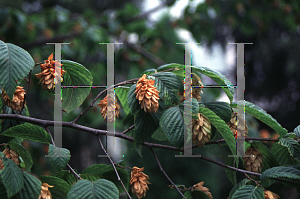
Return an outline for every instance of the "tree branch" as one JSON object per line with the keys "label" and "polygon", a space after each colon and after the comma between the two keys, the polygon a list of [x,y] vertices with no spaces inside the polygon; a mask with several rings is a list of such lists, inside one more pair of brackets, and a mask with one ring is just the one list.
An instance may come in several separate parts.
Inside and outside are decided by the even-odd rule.
{"label": "tree branch", "polygon": [[111,164],[113,167],[117,176],[118,180],[122,185],[126,193],[130,199],[132,199],[126,188],[121,179],[116,168],[114,163],[105,149],[101,140],[99,136],[97,136],[102,149],[111,163]]}
{"label": "tree branch", "polygon": [[157,156],[151,147],[147,147],[150,149],[156,160],[161,172],[163,173],[168,180],[180,194],[184,199],[186,199],[185,197],[179,189],[174,183],[168,176],[162,167],[159,160]]}

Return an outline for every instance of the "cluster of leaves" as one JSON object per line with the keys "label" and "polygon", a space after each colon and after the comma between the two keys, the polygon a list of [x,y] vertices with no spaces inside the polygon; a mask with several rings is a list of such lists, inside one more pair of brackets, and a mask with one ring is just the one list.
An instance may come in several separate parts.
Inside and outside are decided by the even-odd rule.
{"label": "cluster of leaves", "polygon": [[[125,191],[121,183],[117,178],[113,166],[98,164],[90,166],[79,174],[82,179],[78,181],[72,173],[64,169],[70,160],[70,150],[56,147],[51,140],[51,135],[42,128],[32,124],[5,119],[1,122],[1,142],[17,151],[21,160],[20,168],[11,160],[0,153],[4,168],[0,171],[1,181],[1,197],[14,198],[37,198],[41,190],[41,183],[47,183],[55,186],[50,189],[54,199],[65,198],[88,198],[93,195],[99,198],[118,198],[120,193]],[[225,76],[218,72],[205,67],[191,66],[193,73],[210,77],[219,85],[223,85],[223,90],[228,96],[230,103],[222,102],[213,102],[201,103],[194,99],[191,101],[192,117],[195,118],[199,112],[207,117],[212,124],[213,141],[222,137],[226,143],[204,147],[212,154],[226,158],[226,164],[237,168],[239,164],[239,158],[230,158],[229,155],[237,155],[236,142],[232,132],[227,125],[231,117],[233,109],[238,109],[242,103],[246,112],[269,126],[280,135],[279,140],[270,150],[261,142],[254,141],[246,144],[246,148],[251,147],[258,148],[263,156],[263,171],[260,176],[261,186],[268,187],[279,179],[299,180],[300,171],[294,165],[300,162],[300,146],[296,138],[300,138],[300,127],[295,128],[294,132],[288,133],[274,118],[259,107],[247,101],[234,103],[233,99],[234,91],[231,83]],[[140,144],[146,141],[151,137],[159,141],[168,140],[170,144],[181,150],[184,145],[184,108],[185,102],[180,103],[178,93],[184,91],[184,86],[182,82],[185,76],[185,66],[178,64],[167,64],[155,69],[151,69],[144,72],[151,79],[155,81],[154,85],[159,92],[159,110],[155,113],[148,113],[141,109],[135,93],[136,85],[129,87],[122,86],[116,87],[116,94],[126,115],[124,122],[125,125],[135,126],[131,135],[135,140],[135,147],[141,155],[141,148]],[[12,99],[16,86],[20,84],[21,80],[29,74],[35,65],[29,53],[18,46],[0,41],[0,85]],[[92,85],[92,74],[81,64],[66,60],[61,60],[65,71],[64,78],[64,85],[73,86],[73,88],[62,90],[63,110],[70,112],[78,108],[87,97],[90,92],[90,88],[76,89],[76,85]],[[20,143],[25,139],[49,145],[48,155],[50,163],[58,172],[52,176],[36,176],[30,173],[33,163],[31,155]],[[248,197],[258,199],[263,197],[263,189],[246,178],[238,184],[235,171],[227,169],[226,174],[234,186],[230,194],[231,198]],[[129,174],[124,168],[126,162],[121,162],[117,170],[127,190],[129,187]],[[208,197],[204,192],[187,190],[185,194],[186,198]],[[6,106],[0,100],[0,108],[4,114],[16,114],[18,113]],[[29,117],[27,106],[21,114]],[[285,185],[292,186],[292,182]]]}

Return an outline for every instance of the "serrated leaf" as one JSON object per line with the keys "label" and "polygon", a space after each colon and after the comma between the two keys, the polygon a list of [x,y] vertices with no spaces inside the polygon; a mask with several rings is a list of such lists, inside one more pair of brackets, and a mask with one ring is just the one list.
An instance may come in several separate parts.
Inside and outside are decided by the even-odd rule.
{"label": "serrated leaf", "polygon": [[164,133],[159,126],[158,129],[153,133],[151,137],[156,140],[161,141],[166,141],[167,139],[167,138],[164,134]]}
{"label": "serrated leaf", "polygon": [[292,157],[298,160],[300,160],[300,146],[298,142],[291,138],[281,138],[278,143],[279,144],[287,148],[290,155],[290,156],[294,156]]}
{"label": "serrated leaf", "polygon": [[[54,168],[58,170],[62,170],[67,165],[69,161],[71,156],[70,155],[70,151],[64,148],[60,148],[55,146],[51,144],[49,144],[49,150],[48,154],[50,157],[49,156],[49,161]],[[54,157],[51,157],[52,156]]]}
{"label": "serrated leaf", "polygon": [[176,146],[176,147],[180,148],[183,146],[184,142],[184,121],[180,111],[179,106],[175,106],[175,107],[168,108],[168,109],[164,111],[162,116],[159,122],[159,125],[162,130],[165,134],[165,135],[172,145]]}
{"label": "serrated leaf", "polygon": [[274,167],[267,170],[261,173],[260,179],[271,178],[276,178],[280,177],[294,179],[300,179],[300,171],[297,169],[290,167],[278,166],[280,167]]}
{"label": "serrated leaf", "polygon": [[34,141],[47,144],[51,143],[51,138],[49,134],[42,128],[31,124],[27,123],[25,124],[21,124],[10,128],[1,134],[2,135],[13,137],[17,137]]}
{"label": "serrated leaf", "polygon": [[224,102],[215,101],[215,102],[202,103],[206,106],[206,107],[212,111],[217,115],[223,120],[224,120],[226,124],[230,121],[232,113],[232,109],[230,107],[228,103]]}
{"label": "serrated leaf", "polygon": [[91,87],[83,88],[76,88],[76,86],[82,86],[80,85],[90,86],[92,85],[93,79],[92,75],[88,69],[87,69],[82,65],[78,63],[72,61],[66,60],[62,60],[61,63],[63,64],[63,68],[66,72],[63,76],[63,80],[62,84],[64,85],[71,86],[75,86],[72,88],[66,88],[62,89],[62,100],[63,98],[62,109],[64,110],[68,113],[76,109],[80,106],[89,94],[91,89]]}
{"label": "serrated leaf", "polygon": [[170,72],[162,72],[160,73],[155,73],[148,76],[149,79],[154,79],[155,81],[154,85],[159,92],[159,96],[161,100],[162,99],[166,100],[166,104],[177,104],[178,102],[178,94],[179,90],[183,90],[183,86],[182,82],[178,79],[176,75]]}
{"label": "serrated leaf", "polygon": [[22,172],[15,162],[12,161],[12,160],[5,157],[3,157],[3,160],[4,168],[0,173],[1,179],[2,177],[2,182],[6,188],[7,194],[8,199],[17,193],[22,189],[24,185],[24,181],[23,177]]}
{"label": "serrated leaf", "polygon": [[135,120],[134,125],[135,123],[134,134],[135,142],[136,144],[144,142],[147,139],[152,136],[152,135],[156,130],[159,126],[159,120],[161,116],[164,109],[164,101],[159,100],[159,108],[157,112],[155,113],[147,113],[143,111],[145,110],[141,110],[136,113],[134,119]]}
{"label": "serrated leaf", "polygon": [[297,137],[300,137],[300,125],[298,125],[294,130],[293,132],[295,133]]}
{"label": "serrated leaf", "polygon": [[235,192],[232,196],[232,199],[264,199],[264,192],[262,188],[260,187],[255,186],[251,185],[244,185],[236,191]]}
{"label": "serrated leaf", "polygon": [[141,109],[138,101],[136,98],[136,94],[134,93],[136,90],[136,84],[135,84],[131,86],[129,92],[128,91],[127,102],[129,107],[132,113],[133,114],[134,114]]}
{"label": "serrated leaf", "polygon": [[13,197],[13,199],[34,199],[38,198],[41,192],[41,186],[42,184],[40,180],[35,176],[31,174],[24,171],[23,170],[24,184],[24,185],[20,192]]}
{"label": "serrated leaf", "polygon": [[242,181],[237,184],[236,183],[236,187],[235,185],[231,190],[229,194],[229,198],[231,199],[233,194],[235,193],[235,191],[246,185],[250,180],[248,179],[243,179]]}
{"label": "serrated leaf", "polygon": [[224,139],[226,143],[227,143],[230,150],[233,155],[236,155],[236,141],[234,137],[232,132],[225,122],[212,111],[206,108],[202,107],[200,107],[199,110],[199,112],[206,116],[212,124],[218,131]]}
{"label": "serrated leaf", "polygon": [[103,179],[102,179],[97,180],[92,182],[87,180],[80,180],[73,185],[70,190],[67,196],[68,199],[88,199],[92,198],[103,199],[118,199],[119,197],[119,192],[116,186],[111,182],[107,180]]}
{"label": "serrated leaf", "polygon": [[29,172],[33,164],[33,161],[31,155],[27,150],[26,148],[19,144],[12,141],[7,144],[9,144],[11,148],[13,148],[17,151],[19,155],[23,160],[25,164],[25,170]]}
{"label": "serrated leaf", "polygon": [[29,53],[25,50],[13,44],[7,43],[2,42],[4,41],[0,41],[0,84],[6,92],[10,98],[11,99],[13,99],[13,95],[16,89],[18,82],[17,84],[16,80],[20,80],[22,79],[29,74],[30,70],[34,67],[34,61]]}
{"label": "serrated leaf", "polygon": [[296,160],[289,154],[288,148],[283,146],[278,143],[274,143],[271,149],[271,151],[274,155],[274,156],[279,164],[283,166],[286,165],[294,165],[300,162]]}
{"label": "serrated leaf", "polygon": [[130,111],[127,101],[127,96],[130,89],[130,87],[120,86],[116,88],[115,89],[115,93],[117,96],[126,115],[127,115],[131,112]]}
{"label": "serrated leaf", "polygon": [[[191,109],[192,118],[194,119],[198,119],[198,115],[199,107],[198,101],[194,98],[192,98],[191,102],[192,103],[188,105],[190,105],[192,110]],[[184,118],[184,111],[185,101],[184,101],[180,104],[179,103],[179,107],[182,115]]]}
{"label": "serrated leaf", "polygon": [[210,199],[207,194],[201,191],[197,190],[193,191],[186,191],[184,194],[185,198],[188,199]]}
{"label": "serrated leaf", "polygon": [[143,74],[149,75],[150,74],[157,72],[157,70],[152,68],[150,69],[149,69],[140,74],[140,76],[143,76]]}
{"label": "serrated leaf", "polygon": [[[100,164],[96,164],[91,166],[90,166],[83,171],[80,175],[83,179],[87,179],[91,181],[94,181],[98,179],[103,178],[108,180],[114,183],[118,189],[120,193],[123,193],[125,191],[121,183],[118,181],[117,176],[115,172],[113,167],[110,165]],[[126,188],[127,190],[129,186],[129,175],[127,171],[121,168],[117,167],[116,170],[117,168],[118,173]]]}
{"label": "serrated leaf", "polygon": [[54,173],[54,177],[57,177],[64,180],[65,181],[70,185],[72,185],[75,181],[76,183],[76,178],[73,173],[72,173],[68,170],[64,170],[60,171],[55,174]]}
{"label": "serrated leaf", "polygon": [[[237,183],[236,174],[238,172],[230,169],[225,168],[226,174],[228,178],[233,185],[234,187]],[[233,167],[238,168],[238,163],[235,162],[236,158],[231,157],[227,157],[225,161],[225,164]]]}
{"label": "serrated leaf", "polygon": [[49,190],[51,194],[53,199],[63,199],[67,198],[67,195],[70,190],[71,186],[68,183],[61,179],[57,177],[51,176],[39,176],[39,178],[42,182],[43,183],[47,183],[47,184],[55,187],[49,188]]}
{"label": "serrated leaf", "polygon": [[179,79],[182,80],[185,78],[185,69],[184,65],[173,63],[169,64],[166,64],[161,66],[157,68],[157,72],[158,70],[159,72],[173,68],[175,69],[169,72],[171,72],[178,76]]}
{"label": "serrated leaf", "polygon": [[[276,131],[280,136],[287,134],[287,130],[280,125],[274,118],[261,108],[257,106],[250,102],[246,101],[245,102],[245,112],[253,116],[259,120],[266,124]],[[243,103],[242,101],[238,101],[236,105],[236,103],[231,104],[230,106],[234,108],[237,108],[237,104],[241,104]]]}

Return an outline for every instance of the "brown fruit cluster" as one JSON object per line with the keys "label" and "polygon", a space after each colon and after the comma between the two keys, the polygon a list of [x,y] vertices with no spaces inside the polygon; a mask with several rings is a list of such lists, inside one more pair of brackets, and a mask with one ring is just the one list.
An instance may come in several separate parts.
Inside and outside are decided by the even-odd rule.
{"label": "brown fruit cluster", "polygon": [[157,112],[158,108],[159,108],[159,104],[158,99],[159,101],[159,96],[158,94],[159,92],[154,85],[155,81],[153,80],[146,79],[146,74],[144,74],[138,81],[136,87],[136,91],[133,93],[136,93],[136,99],[138,99],[140,106],[141,104],[141,109],[142,109],[146,112],[153,113]]}
{"label": "brown fruit cluster", "polygon": [[197,146],[201,148],[207,142],[211,139],[211,123],[208,119],[207,117],[200,113],[198,113],[198,119],[193,119],[192,122],[192,139],[194,144],[197,143]]}
{"label": "brown fruit cluster", "polygon": [[263,157],[261,152],[256,148],[251,147],[246,150],[245,155],[243,158],[245,169],[248,171],[259,173],[263,172],[262,171],[263,165]]}
{"label": "brown fruit cluster", "polygon": [[207,194],[207,196],[211,199],[213,199],[213,197],[211,193],[210,193],[208,188],[203,186],[204,185],[204,181],[201,181],[203,182],[199,182],[198,184],[193,185],[192,190],[192,191],[197,190],[201,191]]}
{"label": "brown fruit cluster", "polygon": [[[107,122],[112,123],[114,122],[114,115],[113,113],[115,109],[115,116],[118,118],[120,115],[120,108],[121,108],[120,104],[116,101],[114,102],[113,98],[109,96],[110,97],[106,96],[103,100],[100,100],[100,103],[96,104],[102,109],[100,111],[101,115]],[[109,102],[110,106],[108,107],[107,105]],[[116,103],[115,104],[115,105],[112,104]]]}
{"label": "brown fruit cluster", "polygon": [[[247,137],[248,133],[248,127],[246,121],[245,122],[245,127],[243,127],[244,123],[242,121],[245,119],[242,116],[242,115],[235,113],[237,112],[232,112],[231,120],[227,123],[228,127],[230,128],[232,132],[235,137],[235,138],[240,137]],[[242,135],[244,135],[244,131],[243,133],[242,129],[245,129],[245,136]]]}
{"label": "brown fruit cluster", "polygon": [[149,178],[149,176],[143,173],[144,167],[143,168],[133,167],[133,169],[131,173],[131,178],[130,182],[131,188],[132,193],[138,197],[139,199],[146,196],[146,192],[150,189],[149,188],[147,184],[151,184],[147,181]]}
{"label": "brown fruit cluster", "polygon": [[266,190],[264,193],[264,198],[267,199],[279,199],[280,197],[280,196],[270,191]]}
{"label": "brown fruit cluster", "polygon": [[49,188],[55,187],[47,184],[48,183],[43,183],[41,187],[41,193],[38,198],[39,199],[52,199],[51,193],[50,192],[48,188],[51,187]]}
{"label": "brown fruit cluster", "polygon": [[[48,60],[45,60],[45,63],[40,65],[42,72],[38,74],[35,74],[35,75],[38,79],[42,79],[39,82],[39,83],[42,82],[43,88],[44,90],[48,90],[53,89],[55,88],[55,84],[54,79],[57,74],[57,73],[55,70],[55,60],[53,60],[53,52],[48,58]],[[62,77],[65,72],[62,68],[61,71],[61,81],[63,81],[63,79]],[[61,65],[62,67],[62,64]]]}
{"label": "brown fruit cluster", "polygon": [[[203,92],[201,88],[199,87],[193,87],[192,90],[192,98],[194,98],[198,101],[202,100],[201,99],[201,97],[200,93],[203,94]],[[192,73],[192,86],[203,86],[203,84],[200,78],[196,74]],[[180,103],[182,103],[185,99],[184,93],[180,93],[179,91],[178,95],[180,96]],[[184,84],[184,81],[181,82]]]}
{"label": "brown fruit cluster", "polygon": [[[18,152],[13,149],[6,148],[3,152],[6,158],[8,158],[12,160],[18,165],[20,164],[19,155],[20,154],[16,153]],[[3,161],[1,159],[0,162],[0,170],[4,169]]]}
{"label": "brown fruit cluster", "polygon": [[23,105],[24,99],[24,95],[26,94],[24,89],[22,88],[24,87],[17,86],[17,88],[14,93],[13,98],[13,100],[10,100],[9,96],[7,94],[3,89],[2,92],[2,98],[4,102],[5,105],[11,108],[16,111],[21,111]]}

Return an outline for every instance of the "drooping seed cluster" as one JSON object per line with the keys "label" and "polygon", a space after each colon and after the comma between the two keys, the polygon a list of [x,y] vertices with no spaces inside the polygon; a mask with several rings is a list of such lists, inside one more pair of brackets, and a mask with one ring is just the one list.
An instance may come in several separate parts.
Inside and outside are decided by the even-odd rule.
{"label": "drooping seed cluster", "polygon": [[192,137],[193,143],[196,143],[198,147],[202,147],[207,142],[211,139],[211,123],[207,117],[200,113],[198,113],[198,119],[193,119],[192,122]]}
{"label": "drooping seed cluster", "polygon": [[138,197],[139,199],[146,196],[146,192],[150,189],[149,188],[147,184],[151,184],[147,181],[149,178],[149,176],[143,173],[144,167],[143,168],[133,167],[133,169],[131,173],[131,178],[130,182],[131,188],[132,193]]}
{"label": "drooping seed cluster", "polygon": [[21,111],[23,105],[24,99],[25,91],[22,86],[17,86],[17,88],[14,93],[13,98],[13,100],[12,101],[4,90],[2,90],[2,98],[5,105],[11,108],[16,111]]}
{"label": "drooping seed cluster", "polygon": [[[112,123],[114,122],[114,110],[115,112],[115,116],[118,118],[120,115],[120,108],[121,108],[120,104],[116,101],[114,101],[112,97],[108,96],[107,96],[102,100],[99,101],[101,102],[97,104],[101,109],[100,111],[101,115],[107,122]],[[107,105],[110,104],[109,106]]]}

